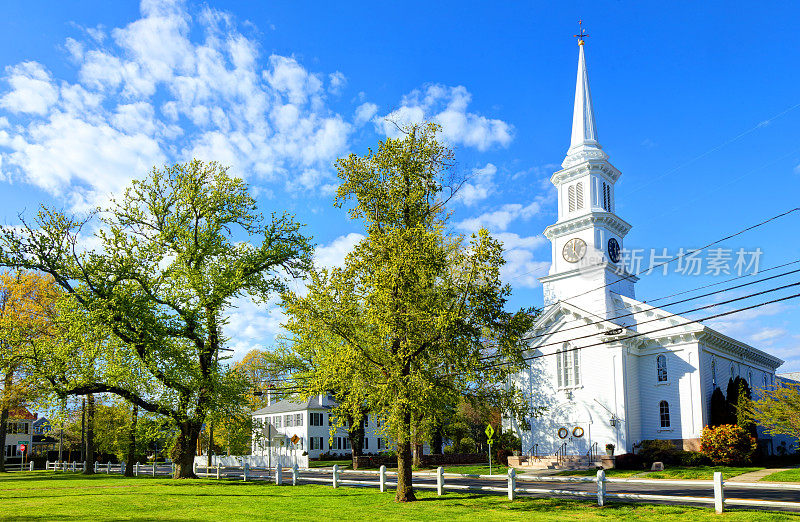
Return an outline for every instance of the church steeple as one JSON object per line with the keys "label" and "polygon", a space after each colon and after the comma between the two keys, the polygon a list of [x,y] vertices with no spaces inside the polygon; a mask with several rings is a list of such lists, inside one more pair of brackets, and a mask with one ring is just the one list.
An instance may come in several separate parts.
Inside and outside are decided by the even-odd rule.
{"label": "church steeple", "polygon": [[588,147],[596,149],[601,148],[597,140],[597,134],[593,107],[584,54],[584,43],[582,39],[579,43],[579,55],[576,86],[573,117],[571,142],[568,155]]}

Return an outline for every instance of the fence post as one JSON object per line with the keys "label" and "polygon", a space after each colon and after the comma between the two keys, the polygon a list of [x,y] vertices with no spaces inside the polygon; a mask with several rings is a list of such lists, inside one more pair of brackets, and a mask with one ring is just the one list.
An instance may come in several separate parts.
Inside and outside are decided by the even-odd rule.
{"label": "fence post", "polygon": [[386,489],[386,466],[381,464],[380,469],[380,479],[379,477],[380,485],[380,491],[385,493]]}
{"label": "fence post", "polygon": [[124,475],[125,471],[125,465],[126,465],[125,461],[121,461],[120,468],[120,474],[123,475]]}
{"label": "fence post", "polygon": [[107,474],[110,474],[111,469],[111,465],[110,461],[108,462],[107,463]]}
{"label": "fence post", "polygon": [[49,470],[49,464],[50,466],[49,460],[46,460],[46,463],[45,470]]}
{"label": "fence post", "polygon": [[98,463],[96,460],[93,464],[93,469],[94,473],[97,473],[98,469]]}
{"label": "fence post", "polygon": [[276,466],[276,468],[275,481],[276,485],[282,485],[283,472],[282,469],[282,463],[278,462]]}
{"label": "fence post", "polygon": [[441,467],[437,467],[437,473],[436,471],[437,481],[437,495],[441,497],[444,493],[444,484],[443,467],[439,466]]}
{"label": "fence post", "polygon": [[243,465],[243,481],[247,481],[248,464],[246,461]]}
{"label": "fence post", "polygon": [[510,468],[508,471],[508,500],[515,500],[516,478],[516,472],[514,468]]}
{"label": "fence post", "polygon": [[597,500],[598,506],[604,506],[605,501],[606,487],[606,481],[605,470],[601,469],[597,471],[597,479],[596,477],[597,485]]}
{"label": "fence post", "polygon": [[293,486],[297,485],[297,482],[299,474],[299,468],[296,462],[293,466],[292,471],[292,484]]}
{"label": "fence post", "polygon": [[338,484],[339,476],[338,478],[339,473],[339,469],[338,465],[335,464],[333,467],[333,473],[332,484],[333,488],[338,488]]}
{"label": "fence post", "polygon": [[197,463],[195,460],[193,463],[193,474],[196,475],[197,475],[198,471],[197,470]]}
{"label": "fence post", "polygon": [[715,510],[717,514],[723,513],[724,507],[724,486],[722,474],[721,472],[714,472],[713,480],[714,490],[714,500]]}
{"label": "fence post", "polygon": [[134,466],[134,473],[137,478],[139,475],[139,464],[137,461]]}
{"label": "fence post", "polygon": [[219,480],[220,478],[220,467],[219,463],[216,467],[216,479]]}

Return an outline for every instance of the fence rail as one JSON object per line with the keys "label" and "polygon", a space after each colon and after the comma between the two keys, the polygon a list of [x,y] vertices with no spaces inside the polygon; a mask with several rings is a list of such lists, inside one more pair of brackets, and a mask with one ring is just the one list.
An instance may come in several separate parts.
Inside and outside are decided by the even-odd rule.
{"label": "fence rail", "polygon": [[[437,483],[415,482],[412,487],[423,489],[436,489],[439,496],[446,491],[468,491],[505,493],[511,501],[520,493],[571,496],[596,498],[599,506],[605,505],[606,500],[668,502],[713,504],[717,513],[722,513],[726,506],[741,506],[800,510],[800,502],[754,499],[725,498],[725,483],[720,472],[715,472],[713,480],[669,480],[606,478],[604,470],[599,470],[595,477],[563,477],[519,475],[511,468],[507,475],[492,475],[445,473],[440,466],[436,472],[415,472],[411,478],[435,478]],[[383,492],[390,486],[396,486],[398,482],[386,480],[397,476],[398,472],[388,471],[384,465],[378,470],[342,470],[335,464],[332,469],[320,468],[279,467],[231,466],[208,466],[194,463],[194,471],[197,476],[209,478],[272,481],[279,485],[291,484],[296,485],[300,479],[306,482],[330,484],[335,488],[347,485],[377,487]],[[711,497],[643,493],[606,492],[607,483],[688,486],[708,486]],[[762,489],[800,491],[800,484],[731,482],[726,485],[730,488],[764,490]],[[168,463],[143,465],[136,463],[134,467],[134,476],[170,475],[174,470],[174,465]],[[551,482],[566,483],[596,483],[596,491],[589,491],[528,487],[527,483],[543,483]],[[83,471],[83,463],[48,462],[45,469],[60,471]],[[446,483],[447,478],[493,480],[506,484],[494,486]],[[96,473],[124,473],[125,462],[120,464],[94,463]],[[347,475],[359,475],[364,478],[342,478]],[[370,480],[368,476],[375,476],[377,480]],[[318,475],[331,475],[324,478]]]}

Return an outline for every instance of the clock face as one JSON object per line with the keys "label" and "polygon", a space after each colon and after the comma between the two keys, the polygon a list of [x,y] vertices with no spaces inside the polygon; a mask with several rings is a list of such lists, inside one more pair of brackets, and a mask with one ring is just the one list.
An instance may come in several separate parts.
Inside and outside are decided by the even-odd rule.
{"label": "clock face", "polygon": [[567,262],[574,263],[578,262],[586,254],[587,246],[583,240],[579,238],[570,239],[564,246],[562,253],[563,257]]}
{"label": "clock face", "polygon": [[618,263],[620,259],[620,246],[615,238],[610,238],[608,241],[608,253],[610,260],[614,263]]}

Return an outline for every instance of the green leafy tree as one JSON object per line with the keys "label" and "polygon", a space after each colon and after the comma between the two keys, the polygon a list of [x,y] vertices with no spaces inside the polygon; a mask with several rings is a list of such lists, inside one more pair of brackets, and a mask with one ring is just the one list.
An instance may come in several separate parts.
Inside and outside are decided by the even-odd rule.
{"label": "green leafy tree", "polygon": [[41,369],[53,364],[65,374],[50,372],[48,376],[62,394],[114,393],[145,410],[171,419],[178,432],[173,445],[176,478],[193,476],[192,463],[198,435],[209,412],[239,398],[242,383],[215,357],[224,341],[223,330],[233,299],[250,296],[262,300],[283,289],[285,277],[303,274],[310,264],[310,244],[298,225],[288,214],[264,219],[243,180],[229,176],[225,167],[197,161],[154,170],[142,181],[134,181],[121,198],[97,214],[101,225],[94,234],[98,249],[86,250],[82,230],[93,217],[80,220],[43,207],[33,223],[23,219],[21,227],[3,227],[0,233],[0,266],[29,268],[50,274],[69,300],[59,312],[65,335],[47,348]]}
{"label": "green leafy tree", "polygon": [[399,139],[388,138],[364,156],[351,155],[336,162],[341,184],[337,191],[336,206],[352,203],[350,217],[365,222],[367,235],[346,258],[344,267],[312,273],[307,296],[286,293],[283,304],[289,317],[287,328],[301,342],[322,331],[337,342],[328,343],[319,351],[320,363],[296,381],[303,395],[343,389],[341,409],[355,414],[364,407],[386,420],[384,431],[393,439],[397,450],[398,479],[396,501],[413,501],[411,450],[418,422],[439,413],[443,404],[455,404],[459,396],[481,386],[505,390],[506,378],[522,364],[523,336],[532,322],[529,312],[507,313],[504,308],[511,289],[500,282],[500,269],[504,262],[502,245],[482,230],[468,238],[448,234],[444,206],[453,193],[452,152],[436,140],[437,125],[410,126]]}
{"label": "green leafy tree", "polygon": [[784,381],[773,387],[762,390],[761,395],[758,399],[751,402],[747,408],[750,418],[763,427],[765,432],[771,435],[785,435],[800,440],[800,384]]}
{"label": "green leafy tree", "polygon": [[710,420],[709,425],[715,427],[726,423],[728,414],[727,409],[727,403],[723,393],[719,387],[715,387],[710,399]]}

